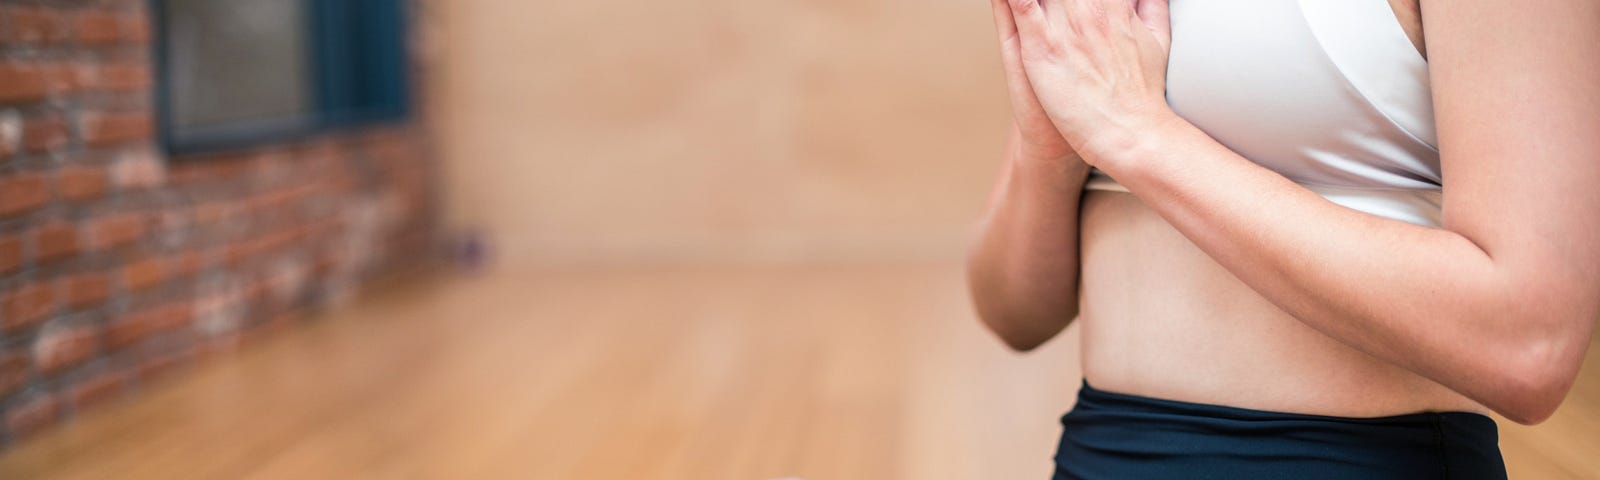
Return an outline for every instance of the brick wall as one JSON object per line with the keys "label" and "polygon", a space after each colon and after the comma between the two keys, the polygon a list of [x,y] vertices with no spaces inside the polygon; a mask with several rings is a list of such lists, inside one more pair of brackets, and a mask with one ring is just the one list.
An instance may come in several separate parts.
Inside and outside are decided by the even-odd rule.
{"label": "brick wall", "polygon": [[428,248],[433,208],[427,138],[420,122],[329,134],[281,144],[191,158],[166,158],[153,141],[150,34],[144,3],[139,0],[0,0],[0,445],[10,445],[107,399],[136,393],[153,379],[273,329],[293,324],[311,309],[343,298],[363,281]]}

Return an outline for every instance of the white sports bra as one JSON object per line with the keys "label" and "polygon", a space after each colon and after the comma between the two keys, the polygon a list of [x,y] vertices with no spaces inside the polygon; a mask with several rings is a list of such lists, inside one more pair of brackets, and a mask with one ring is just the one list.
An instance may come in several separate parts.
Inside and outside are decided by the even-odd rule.
{"label": "white sports bra", "polygon": [[[1172,45],[1167,78],[1167,100],[1174,111],[1229,148],[1340,205],[1376,215],[1427,226],[1439,226],[1442,186],[1427,63],[1407,36],[1385,0],[1171,0]],[[1104,173],[1095,170],[1085,187],[1091,190],[1127,191]]]}

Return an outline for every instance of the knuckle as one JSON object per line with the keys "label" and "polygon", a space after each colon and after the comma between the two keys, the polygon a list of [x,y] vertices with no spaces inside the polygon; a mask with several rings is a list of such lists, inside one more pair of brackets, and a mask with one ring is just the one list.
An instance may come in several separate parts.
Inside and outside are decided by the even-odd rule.
{"label": "knuckle", "polygon": [[1031,14],[1039,7],[1038,0],[1008,0],[1008,2],[1014,11],[1019,14]]}
{"label": "knuckle", "polygon": [[1111,26],[1111,14],[1102,7],[1097,7],[1092,14],[1092,24],[1097,28],[1103,30],[1109,29]]}
{"label": "knuckle", "polygon": [[1021,56],[1021,61],[1025,67],[1035,64],[1045,64],[1057,57],[1047,52],[1041,51],[1024,51]]}
{"label": "knuckle", "polygon": [[1050,58],[1060,58],[1066,55],[1067,51],[1066,45],[1058,41],[1048,41],[1043,43],[1042,52],[1044,55]]}
{"label": "knuckle", "polygon": [[1089,2],[1079,13],[1084,16],[1088,17],[1084,23],[1093,28],[1099,30],[1104,30],[1110,27],[1112,15],[1112,13],[1104,2]]}

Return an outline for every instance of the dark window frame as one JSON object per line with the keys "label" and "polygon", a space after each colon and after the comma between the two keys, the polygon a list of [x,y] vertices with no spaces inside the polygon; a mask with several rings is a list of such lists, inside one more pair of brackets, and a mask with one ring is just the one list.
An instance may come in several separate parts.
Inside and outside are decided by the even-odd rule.
{"label": "dark window frame", "polygon": [[147,0],[153,35],[151,49],[155,81],[153,96],[160,146],[172,156],[231,150],[241,150],[268,144],[295,141],[333,132],[368,126],[401,123],[409,120],[412,106],[407,24],[409,4],[406,0],[301,0],[310,14],[303,34],[307,36],[309,85],[314,97],[312,113],[305,120],[285,122],[235,122],[190,129],[190,133],[180,136],[173,124],[170,60],[168,56],[167,0]]}

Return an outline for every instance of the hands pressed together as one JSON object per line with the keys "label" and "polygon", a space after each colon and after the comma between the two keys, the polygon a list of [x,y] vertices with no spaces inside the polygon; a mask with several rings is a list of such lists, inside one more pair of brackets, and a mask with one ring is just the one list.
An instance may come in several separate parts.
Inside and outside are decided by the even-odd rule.
{"label": "hands pressed together", "polygon": [[1003,65],[1022,152],[1028,158],[1044,161],[1070,159],[1075,151],[1084,162],[1103,167],[1141,135],[1148,134],[1172,115],[1164,99],[1166,67],[1170,43],[1168,0],[991,0],[1001,47]]}

